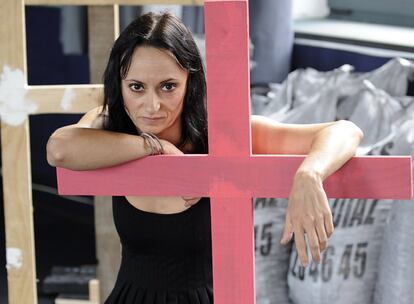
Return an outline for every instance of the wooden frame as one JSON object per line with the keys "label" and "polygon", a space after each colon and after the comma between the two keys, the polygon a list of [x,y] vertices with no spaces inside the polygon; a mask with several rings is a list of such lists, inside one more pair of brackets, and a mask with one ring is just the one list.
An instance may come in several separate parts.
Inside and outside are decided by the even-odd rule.
{"label": "wooden frame", "polygon": [[[8,252],[16,254],[17,263],[9,263],[8,271],[9,303],[37,303],[32,206],[31,171],[29,141],[29,131],[28,118],[21,125],[13,126],[2,123],[1,127],[2,143],[4,200],[6,231],[6,245]],[[103,0],[25,0],[1,0],[0,5],[0,15],[3,25],[0,30],[0,40],[9,42],[0,44],[0,67],[7,65],[15,69],[20,69],[25,75],[25,86],[28,99],[36,101],[39,107],[36,114],[51,113],[82,113],[99,104],[102,92],[102,85],[40,86],[27,86],[25,43],[25,5],[90,5],[99,6],[129,4],[171,3],[170,1],[130,0],[115,1]],[[241,277],[236,280],[232,276],[236,273],[234,267],[226,274],[215,280],[215,295],[225,303],[254,303],[254,279],[252,269],[253,258],[251,236],[243,239],[243,245],[236,245],[232,234],[226,234],[219,241],[222,245],[229,241],[236,248],[250,250],[245,258],[238,261],[246,261],[243,272],[248,277]],[[228,155],[235,156],[236,161],[232,166],[237,166],[237,161],[249,155],[250,139],[241,138],[242,146],[227,145],[226,133],[223,138],[215,132],[218,137],[209,139],[218,144],[209,153],[217,159],[228,159]],[[243,193],[222,181],[213,184],[214,192],[227,191],[220,197],[221,207],[232,203],[226,196],[243,198],[246,203],[253,192]],[[265,167],[290,161],[296,162],[301,159],[285,156],[279,156],[276,161],[267,157],[258,157],[258,162]],[[411,159],[406,157],[392,158],[402,165],[400,172],[404,178],[404,182],[411,178]],[[63,110],[59,102],[69,90],[75,95],[70,109]],[[188,194],[203,195],[211,192],[198,189],[192,191],[187,187],[184,192],[172,188],[168,191],[173,194]],[[213,6],[220,2],[231,2],[246,5],[246,0],[220,1],[211,0],[209,5]],[[187,5],[194,4],[201,5],[203,1],[183,1],[174,1],[174,3]],[[223,116],[217,116],[211,125],[217,126],[219,122],[228,125]],[[404,188],[403,198],[412,197],[411,185]],[[223,264],[231,258],[228,251],[223,260],[217,259],[215,263]],[[343,180],[346,175],[341,173],[333,177],[336,181],[332,185]],[[249,206],[239,212],[244,217],[249,217]],[[360,166],[365,164],[364,158],[359,161],[355,161],[350,166]],[[290,174],[278,175],[276,180],[289,179]],[[354,171],[346,171],[349,179],[355,179]],[[283,187],[284,193],[289,189],[289,184],[284,183]],[[265,186],[269,194],[274,194],[275,190]],[[370,193],[378,194],[377,189],[372,188]],[[240,123],[230,124],[230,128],[237,127]],[[245,292],[239,293],[241,287],[248,288]],[[291,170],[295,165],[285,166]],[[276,176],[271,174],[266,178],[273,178]],[[246,107],[240,112],[246,114]],[[221,165],[228,166],[227,160]],[[355,196],[355,191],[347,193]],[[242,228],[247,234],[249,229]],[[368,169],[373,169],[372,165],[368,165]],[[245,181],[241,180],[241,185],[245,185]],[[227,223],[215,223],[222,226]],[[238,225],[237,220],[231,224]],[[231,219],[229,212],[226,218]],[[188,157],[181,160],[188,161]],[[386,158],[374,158],[379,160]]]}
{"label": "wooden frame", "polygon": [[[1,127],[4,200],[6,243],[8,262],[8,291],[10,304],[31,303],[37,303],[36,275],[34,241],[30,150],[29,129],[29,122],[28,117],[23,123],[17,126],[6,125],[2,120]],[[71,5],[112,6],[115,14],[114,18],[119,19],[117,5],[166,4],[203,5],[203,1],[195,0],[179,0],[175,1],[159,0],[122,0],[118,1],[106,0],[1,0],[0,5],[0,15],[2,22],[0,29],[0,60],[0,69],[6,66],[23,71],[24,85],[27,99],[35,101],[38,107],[35,114],[58,113],[83,113],[99,105],[102,95],[102,85],[68,85],[46,86],[27,86],[27,79],[25,12],[25,5]],[[69,89],[74,95],[70,109],[62,109],[60,102],[64,95]],[[113,32],[118,32],[119,28],[114,27]],[[17,263],[10,263],[11,259]]]}

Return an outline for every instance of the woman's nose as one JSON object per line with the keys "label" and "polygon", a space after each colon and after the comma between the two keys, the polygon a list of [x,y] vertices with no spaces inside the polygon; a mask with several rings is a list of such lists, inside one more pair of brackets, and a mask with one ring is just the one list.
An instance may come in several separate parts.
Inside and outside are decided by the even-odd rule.
{"label": "woman's nose", "polygon": [[154,93],[149,93],[151,94],[148,94],[146,102],[146,109],[148,113],[156,113],[160,108],[160,101],[158,96]]}

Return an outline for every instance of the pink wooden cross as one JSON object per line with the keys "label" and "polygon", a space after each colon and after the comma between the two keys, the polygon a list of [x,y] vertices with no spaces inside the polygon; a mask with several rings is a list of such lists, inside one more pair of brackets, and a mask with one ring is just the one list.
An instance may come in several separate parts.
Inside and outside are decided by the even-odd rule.
{"label": "pink wooden cross", "polygon": [[[155,156],[133,161],[119,166],[91,171],[74,171],[57,168],[59,195],[122,195],[211,196],[211,214],[212,228],[214,297],[217,304],[255,304],[254,263],[254,249],[252,197],[288,197],[294,174],[305,156],[251,155],[249,87],[248,22],[248,0],[205,0],[205,6],[208,94],[209,155]],[[329,197],[342,198],[388,198],[408,199],[412,197],[411,157],[355,157],[323,183]]]}

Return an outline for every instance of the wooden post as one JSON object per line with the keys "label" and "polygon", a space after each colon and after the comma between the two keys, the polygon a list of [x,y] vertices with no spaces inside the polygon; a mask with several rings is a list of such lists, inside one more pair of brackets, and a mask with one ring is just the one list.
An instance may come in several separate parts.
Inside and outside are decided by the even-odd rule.
{"label": "wooden post", "polygon": [[[28,116],[21,124],[14,126],[5,123],[2,118],[1,129],[2,157],[6,243],[6,248],[8,260],[8,286],[9,304],[37,304],[36,274],[34,240],[31,171],[29,128]],[[24,78],[24,83],[20,83],[21,89],[25,86],[28,99],[35,102],[38,106],[36,114],[57,113],[83,113],[99,105],[102,101],[102,85],[70,85],[48,86],[27,86],[26,58],[25,5],[115,5],[119,4],[130,5],[161,3],[171,3],[170,0],[13,0],[0,0],[0,17],[2,21],[0,29],[0,74],[5,66],[22,71]],[[63,109],[60,103],[64,95],[69,90],[73,92],[72,106],[68,109]],[[203,5],[203,0],[176,0],[176,4],[191,5]],[[116,22],[117,14],[114,14],[114,22]]]}
{"label": "wooden post", "polygon": [[89,49],[90,79],[92,84],[97,84],[102,83],[102,76],[108,60],[111,48],[115,39],[119,36],[119,5],[114,5],[112,6],[88,6],[88,35],[89,39],[88,43]]}
{"label": "wooden post", "polygon": [[[7,268],[9,303],[13,304],[22,303],[37,303],[36,278],[33,222],[30,148],[28,116],[22,123],[16,126],[8,125],[2,120],[1,130],[4,198],[6,241]],[[2,23],[0,30],[0,73],[6,65],[13,69],[19,69],[24,74],[24,82],[27,82],[26,63],[25,20],[24,4],[22,0],[1,0],[0,5],[0,16]],[[27,83],[19,83],[20,87]]]}
{"label": "wooden post", "polygon": [[[112,204],[112,200],[110,196],[97,196],[94,200],[95,227],[96,245],[96,253],[98,262],[97,269],[97,274],[99,281],[99,291],[101,299],[106,299],[115,284],[118,270],[120,265],[121,255],[119,238],[113,223]],[[102,82],[102,76],[108,60],[111,47],[114,41],[119,35],[119,5],[112,6],[88,6],[89,55],[91,83],[97,84]]]}

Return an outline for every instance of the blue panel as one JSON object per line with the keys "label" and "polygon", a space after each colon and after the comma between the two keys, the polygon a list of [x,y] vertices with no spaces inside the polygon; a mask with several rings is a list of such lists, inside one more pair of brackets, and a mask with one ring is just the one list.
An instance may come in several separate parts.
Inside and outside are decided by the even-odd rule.
{"label": "blue panel", "polygon": [[52,84],[85,84],[89,83],[89,62],[87,54],[66,56],[63,53],[59,37],[60,31],[60,9],[51,7],[34,7],[30,6],[26,8],[26,25],[28,80],[29,84],[33,85]]}

